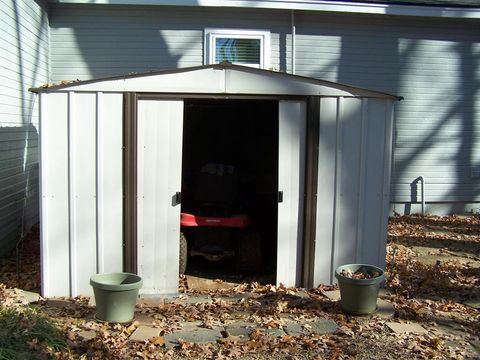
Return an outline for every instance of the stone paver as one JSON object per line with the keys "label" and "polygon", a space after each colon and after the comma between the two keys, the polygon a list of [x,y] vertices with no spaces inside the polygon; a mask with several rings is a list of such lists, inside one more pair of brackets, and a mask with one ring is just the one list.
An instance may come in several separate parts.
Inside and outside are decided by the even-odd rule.
{"label": "stone paver", "polygon": [[283,329],[277,328],[273,328],[269,329],[264,329],[265,334],[271,336],[276,337],[280,337],[286,335],[285,331]]}
{"label": "stone paver", "polygon": [[193,296],[188,296],[179,298],[174,300],[174,303],[178,304],[189,305],[207,303],[211,303],[213,302],[211,297],[207,295],[197,295]]}
{"label": "stone paver", "polygon": [[427,330],[417,323],[405,323],[389,322],[385,324],[387,325],[386,326],[395,333],[401,334],[405,333],[424,334],[428,334]]}
{"label": "stone paver", "polygon": [[336,301],[336,300],[340,300],[340,290],[331,290],[333,291],[328,291],[324,292],[325,296],[330,299]]}
{"label": "stone paver", "polygon": [[321,319],[323,320],[318,320],[313,322],[309,324],[311,327],[310,331],[316,334],[322,334],[333,333],[338,330],[339,327],[335,321],[326,319]]}
{"label": "stone paver", "polygon": [[377,315],[384,318],[393,318],[395,314],[395,310],[393,306],[390,302],[387,301],[382,299],[378,299],[377,302],[377,309],[374,315]]}
{"label": "stone paver", "polygon": [[293,336],[297,336],[304,335],[306,332],[303,326],[300,324],[296,322],[287,322],[285,326],[284,325],[284,330],[288,335]]}
{"label": "stone paver", "polygon": [[82,330],[77,333],[77,334],[80,338],[87,341],[90,340],[94,339],[97,335],[96,331],[90,330]]}
{"label": "stone paver", "polygon": [[169,348],[179,345],[178,339],[181,339],[188,342],[197,343],[202,343],[215,342],[222,338],[221,329],[192,328],[178,331],[168,334],[164,336],[165,340],[166,347]]}
{"label": "stone paver", "polygon": [[134,317],[134,321],[136,321],[140,324],[138,325],[152,325],[154,320],[155,320],[154,314],[150,314],[138,312],[136,312]]}
{"label": "stone paver", "polygon": [[305,299],[309,299],[310,297],[307,291],[303,290],[296,291],[294,295],[301,298]]}
{"label": "stone paver", "polygon": [[184,330],[196,328],[201,326],[202,322],[203,321],[187,321],[182,324],[182,330]]}
{"label": "stone paver", "polygon": [[131,341],[139,342],[143,342],[152,338],[155,337],[159,336],[160,332],[160,329],[148,326],[139,326],[131,335],[129,339]]}
{"label": "stone paver", "polygon": [[219,297],[219,299],[224,300],[222,301],[234,303],[242,300],[251,298],[255,296],[254,294],[250,293],[238,293],[240,294],[236,294],[224,296]]}
{"label": "stone paver", "polygon": [[40,296],[38,293],[22,290],[20,290],[20,295],[19,293],[20,300],[24,303],[30,303],[28,304],[36,303],[39,301],[41,297]]}
{"label": "stone paver", "polygon": [[225,329],[229,335],[234,336],[238,336],[247,339],[253,330],[252,324],[248,323],[244,321],[239,321],[225,327]]}

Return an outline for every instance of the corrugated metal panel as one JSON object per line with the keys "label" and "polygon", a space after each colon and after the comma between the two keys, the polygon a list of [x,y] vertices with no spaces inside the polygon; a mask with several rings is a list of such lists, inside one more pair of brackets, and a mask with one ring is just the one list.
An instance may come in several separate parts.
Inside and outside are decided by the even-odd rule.
{"label": "corrugated metal panel", "polygon": [[200,65],[204,63],[203,34],[204,28],[257,29],[266,29],[271,31],[271,67],[278,70],[285,69],[284,55],[285,51],[284,29],[290,18],[288,13],[280,11],[238,9],[234,12],[223,9],[210,9],[162,7],[143,7],[95,6],[95,8],[82,6],[52,5],[50,18],[52,39],[51,45],[53,81],[78,78],[82,80],[129,73]]}
{"label": "corrugated metal panel", "polygon": [[181,191],[182,149],[183,117],[183,101],[177,100],[138,100],[138,180],[137,184],[138,228],[138,273],[143,279],[142,294],[152,294],[173,295],[178,294],[180,221],[180,204],[175,203],[174,199],[175,193]]}
{"label": "corrugated metal panel", "polygon": [[21,0],[0,0],[0,19],[2,34],[0,42],[0,191],[0,256],[13,247],[22,234],[22,223],[26,231],[38,220],[38,112],[36,95],[27,92],[28,87],[38,86],[48,80],[48,24],[47,13],[37,2]]}
{"label": "corrugated metal panel", "polygon": [[320,107],[319,150],[318,156],[317,213],[315,253],[314,284],[334,282],[334,271],[337,266],[348,263],[367,263],[385,266],[385,249],[389,194],[392,116],[391,101],[373,99],[335,98],[321,98]]}
{"label": "corrugated metal panel", "polygon": [[332,279],[331,265],[333,257],[334,235],[335,227],[336,191],[335,176],[336,172],[337,132],[337,98],[322,98],[320,104],[319,146],[318,155],[317,209],[317,214],[315,251],[314,284],[325,283],[330,283]]}
{"label": "corrugated metal panel", "polygon": [[41,194],[42,198],[41,221],[42,292],[44,296],[64,296],[71,293],[70,288],[70,257],[69,180],[69,144],[68,131],[69,121],[68,94],[64,93],[41,95],[41,125],[40,129],[41,143]]}
{"label": "corrugated metal panel", "polygon": [[123,99],[121,94],[104,94],[98,93],[97,98],[97,173],[97,258],[97,269],[99,273],[117,271],[123,267],[123,230],[121,225],[123,221],[123,147]]}
{"label": "corrugated metal panel", "polygon": [[297,29],[297,73],[375,89],[404,96],[405,100],[396,105],[395,146],[394,175],[392,179],[392,201],[411,202],[411,182],[420,175],[424,175],[428,183],[432,182],[438,185],[427,188],[427,201],[480,201],[480,190],[475,172],[480,162],[480,118],[478,114],[480,103],[477,80],[480,76],[477,54],[480,50],[480,29],[475,21],[463,21],[432,19],[426,22],[421,19],[337,14],[300,13],[296,15]]}
{"label": "corrugated metal panel", "polygon": [[88,280],[92,274],[102,271],[122,271],[122,265],[122,125],[122,94],[72,93],[60,92],[41,95],[41,163],[42,225],[41,229],[42,245],[42,291],[44,296],[91,295],[92,291]]}
{"label": "corrugated metal panel", "polygon": [[278,189],[283,192],[283,201],[278,204],[278,220],[277,267],[277,283],[282,283],[287,286],[299,286],[301,275],[301,257],[303,233],[304,188],[306,133],[306,103],[302,101],[279,101],[279,124]]}

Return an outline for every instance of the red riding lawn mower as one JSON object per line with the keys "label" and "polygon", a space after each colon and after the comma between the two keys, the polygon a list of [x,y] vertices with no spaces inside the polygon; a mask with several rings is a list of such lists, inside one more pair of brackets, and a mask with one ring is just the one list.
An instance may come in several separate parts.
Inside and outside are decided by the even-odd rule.
{"label": "red riding lawn mower", "polygon": [[198,256],[213,262],[217,262],[224,259],[231,259],[235,261],[236,271],[242,274],[252,274],[259,271],[262,264],[261,241],[259,234],[254,230],[250,216],[241,212],[239,197],[239,185],[237,169],[233,166],[221,164],[209,163],[202,167],[196,182],[196,187],[191,204],[192,212],[181,212],[180,257],[180,273],[185,274],[187,263],[187,258]]}

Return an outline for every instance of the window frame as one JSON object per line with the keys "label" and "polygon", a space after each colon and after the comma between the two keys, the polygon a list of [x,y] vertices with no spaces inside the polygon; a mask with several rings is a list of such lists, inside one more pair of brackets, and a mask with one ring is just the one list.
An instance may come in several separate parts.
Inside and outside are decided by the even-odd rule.
{"label": "window frame", "polygon": [[233,63],[240,65],[263,69],[269,69],[270,65],[270,31],[266,30],[254,30],[232,29],[206,28],[204,34],[204,65],[216,64],[215,60],[216,56],[216,49],[215,42],[217,38],[248,39],[253,39],[260,40],[260,60],[259,64],[235,62]]}

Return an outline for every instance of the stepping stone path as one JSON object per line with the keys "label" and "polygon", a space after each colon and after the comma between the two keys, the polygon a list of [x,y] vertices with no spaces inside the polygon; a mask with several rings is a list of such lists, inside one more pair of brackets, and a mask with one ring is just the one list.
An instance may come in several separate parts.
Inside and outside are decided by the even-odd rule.
{"label": "stepping stone path", "polygon": [[427,330],[417,323],[405,323],[389,322],[385,325],[395,333],[400,334],[408,333],[419,334],[427,334],[428,332]]}
{"label": "stepping stone path", "polygon": [[82,330],[77,333],[77,336],[84,340],[88,341],[89,340],[94,339],[97,335],[96,331],[90,330]]}
{"label": "stepping stone path", "polygon": [[[251,313],[243,311],[233,312],[231,318],[239,319],[225,326],[219,326],[211,329],[202,327],[201,321],[185,321],[181,323],[182,329],[177,330],[163,336],[167,348],[178,346],[182,340],[183,341],[194,343],[203,343],[216,342],[225,337],[237,337],[241,341],[247,341],[253,331],[262,331],[266,336],[279,337],[287,335],[294,336],[304,336],[312,333],[319,334],[332,333],[338,330],[338,325],[332,320],[321,319],[309,322],[306,320],[295,321],[289,314],[282,314],[281,318],[284,324],[284,328],[266,328],[261,325],[246,320]],[[129,341],[143,342],[154,339],[159,337],[161,329],[154,326],[154,319],[163,317],[157,313],[153,314],[143,311],[137,311],[135,318],[139,325],[131,335]],[[193,296],[184,296],[174,299],[165,299],[165,302],[171,302],[182,305],[190,305],[208,303],[213,303],[212,297],[208,295],[195,295]],[[227,303],[236,303],[240,301],[258,296],[257,294],[247,293],[228,295],[218,297],[216,298]],[[308,293],[304,292],[298,294],[297,298],[309,298]],[[148,299],[142,299],[140,305],[148,305]],[[152,300],[157,303],[162,302],[162,299]]]}
{"label": "stepping stone path", "polygon": [[131,335],[129,339],[131,341],[139,342],[143,342],[152,338],[159,336],[160,332],[160,329],[149,326],[139,326]]}
{"label": "stepping stone path", "polygon": [[183,340],[187,342],[196,343],[202,343],[215,342],[222,338],[221,329],[212,329],[200,328],[196,327],[198,328],[194,328],[177,331],[170,334],[165,335],[165,345],[167,348],[176,346],[180,344],[179,339]]}
{"label": "stepping stone path", "polygon": [[339,327],[333,320],[320,320],[314,322],[310,324],[311,326],[311,332],[315,333],[316,334],[324,334],[336,332]]}
{"label": "stepping stone path", "polygon": [[37,293],[32,292],[23,290],[20,290],[19,297],[22,302],[30,304],[35,303],[37,303],[40,299],[41,298],[39,294]]}

